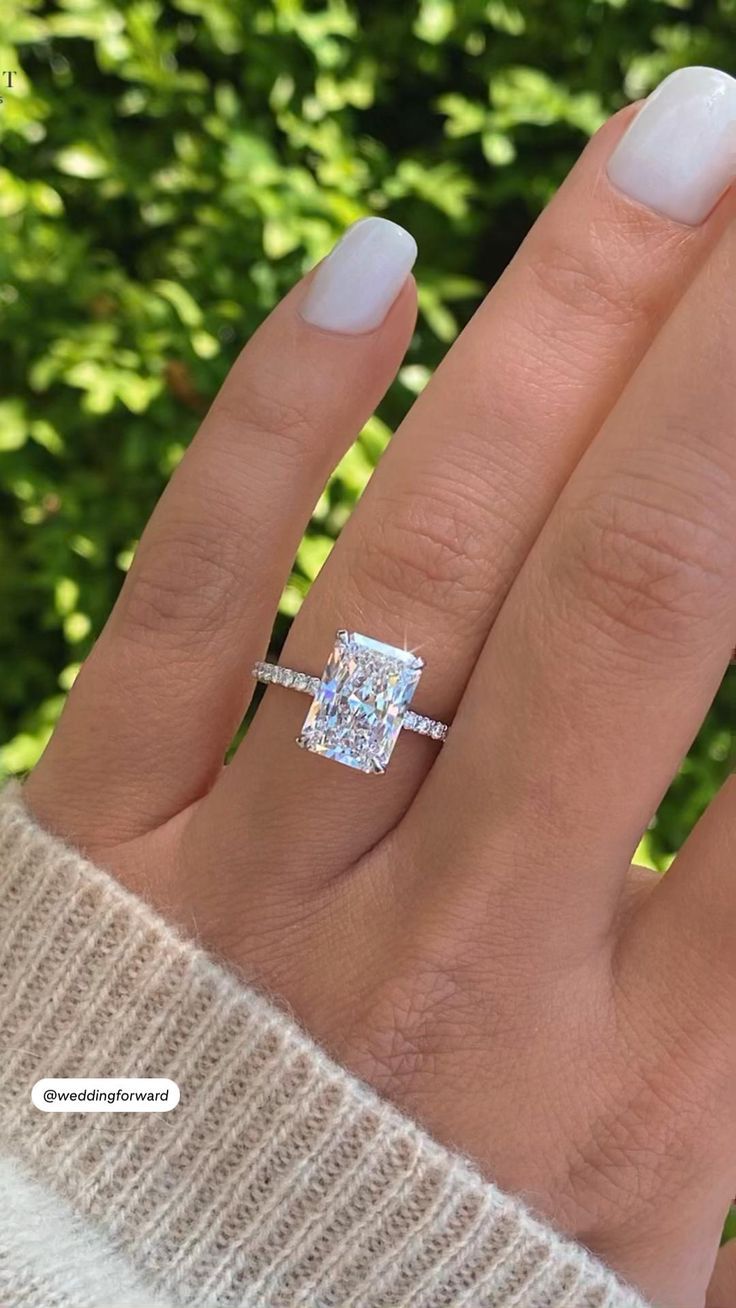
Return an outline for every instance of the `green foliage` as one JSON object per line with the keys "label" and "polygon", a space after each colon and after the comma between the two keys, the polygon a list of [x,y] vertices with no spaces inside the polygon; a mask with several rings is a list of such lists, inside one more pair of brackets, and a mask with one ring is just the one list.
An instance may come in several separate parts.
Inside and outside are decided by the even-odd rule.
{"label": "green foliage", "polygon": [[[414,0],[126,0],[4,0],[0,68],[21,70],[0,108],[0,348],[3,368],[0,402],[0,738],[4,768],[21,771],[34,763],[83,657],[109,611],[145,519],[243,340],[292,282],[327,250],[344,225],[368,212],[386,213],[409,226],[420,242],[421,319],[408,361],[389,398],[335,474],[322,497],[282,601],[281,632],[295,612],[395,424],[603,117],[682,63],[733,63],[736,0]],[[647,839],[646,856],[661,866],[678,846],[727,769],[736,692],[728,683]]]}

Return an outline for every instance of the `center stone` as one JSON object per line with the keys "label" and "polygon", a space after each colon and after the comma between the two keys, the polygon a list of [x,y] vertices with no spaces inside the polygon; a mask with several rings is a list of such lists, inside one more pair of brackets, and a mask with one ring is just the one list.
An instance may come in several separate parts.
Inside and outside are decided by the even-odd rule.
{"label": "center stone", "polygon": [[308,712],[298,743],[306,749],[367,773],[381,773],[385,770],[402,726],[404,715],[416,688],[424,665],[422,660],[413,653],[353,632],[340,631],[322,677],[319,689]]}

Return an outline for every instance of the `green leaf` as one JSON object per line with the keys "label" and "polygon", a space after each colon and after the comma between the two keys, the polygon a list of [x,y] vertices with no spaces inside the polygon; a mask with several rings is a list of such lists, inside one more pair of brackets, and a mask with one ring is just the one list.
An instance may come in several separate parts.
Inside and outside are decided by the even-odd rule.
{"label": "green leaf", "polygon": [[481,140],[483,152],[489,163],[496,166],[507,166],[515,160],[517,152],[512,139],[506,134],[499,131],[488,131],[483,133]]}
{"label": "green leaf", "polygon": [[28,438],[30,431],[22,401],[18,399],[9,399],[0,401],[0,451],[12,451],[21,449]]}
{"label": "green leaf", "polygon": [[57,613],[61,616],[66,616],[73,612],[79,601],[79,584],[69,577],[61,577],[55,583],[55,605]]}
{"label": "green leaf", "polygon": [[723,1244],[732,1239],[736,1239],[736,1205],[731,1207],[725,1223],[723,1235]]}
{"label": "green leaf", "polygon": [[88,615],[80,612],[72,612],[65,617],[63,623],[64,633],[68,642],[72,644],[76,644],[84,640],[89,634],[91,630],[91,622]]}
{"label": "green leaf", "polygon": [[303,539],[297,554],[297,564],[310,582],[314,580],[318,574],[332,549],[334,544],[333,538],[322,535],[308,535]]}
{"label": "green leaf", "polygon": [[279,604],[279,613],[292,619],[296,616],[300,609],[306,594],[306,586],[303,578],[294,574],[283,591]]}
{"label": "green leaf", "polygon": [[414,32],[421,40],[434,44],[440,44],[451,32],[455,24],[455,7],[451,0],[421,0],[419,15],[414,24]]}
{"label": "green leaf", "polygon": [[201,309],[192,295],[184,286],[179,283],[164,279],[159,279],[153,282],[153,289],[175,309],[181,321],[188,327],[195,328],[201,325],[203,316]]}
{"label": "green leaf", "polygon": [[0,776],[4,770],[6,774],[21,775],[29,771],[35,766],[44,750],[51,734],[51,729],[47,727],[34,734],[26,732],[21,732],[0,748]]}
{"label": "green leaf", "polygon": [[0,218],[5,219],[22,212],[26,205],[28,197],[28,187],[24,182],[13,176],[7,169],[0,169]]}
{"label": "green leaf", "polygon": [[437,102],[437,107],[447,118],[446,131],[449,137],[460,138],[482,132],[487,120],[488,114],[486,106],[479,101],[471,101],[464,96],[456,93],[450,93],[440,97]]}
{"label": "green leaf", "polygon": [[57,152],[55,156],[55,163],[59,171],[73,177],[84,179],[97,179],[106,176],[109,172],[109,162],[98,148],[90,142],[81,141],[65,147]]}

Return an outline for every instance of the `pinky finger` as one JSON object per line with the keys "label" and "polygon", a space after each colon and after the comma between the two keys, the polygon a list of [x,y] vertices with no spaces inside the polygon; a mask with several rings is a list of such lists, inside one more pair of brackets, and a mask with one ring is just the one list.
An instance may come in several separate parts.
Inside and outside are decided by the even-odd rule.
{"label": "pinky finger", "polygon": [[706,1308],[733,1308],[736,1304],[736,1238],[723,1247],[718,1256],[706,1300]]}

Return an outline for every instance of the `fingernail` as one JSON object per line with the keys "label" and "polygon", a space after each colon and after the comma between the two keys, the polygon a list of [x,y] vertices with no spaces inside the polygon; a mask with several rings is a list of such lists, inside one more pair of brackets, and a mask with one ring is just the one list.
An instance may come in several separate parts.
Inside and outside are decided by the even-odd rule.
{"label": "fingernail", "polygon": [[630,197],[674,220],[689,225],[697,225],[705,219],[736,176],[736,80],[722,71],[705,67],[688,67],[672,73],[648,98],[614,152],[608,164],[608,175],[613,184]]}
{"label": "fingernail", "polygon": [[416,259],[417,247],[413,238],[405,229],[393,222],[379,217],[368,217],[352,225],[327,257],[316,270],[301,308],[302,317],[308,322],[319,327],[337,332],[356,334],[374,330],[382,323],[403,285]]}

